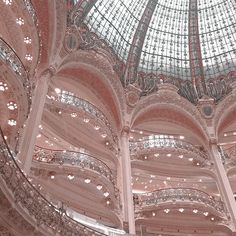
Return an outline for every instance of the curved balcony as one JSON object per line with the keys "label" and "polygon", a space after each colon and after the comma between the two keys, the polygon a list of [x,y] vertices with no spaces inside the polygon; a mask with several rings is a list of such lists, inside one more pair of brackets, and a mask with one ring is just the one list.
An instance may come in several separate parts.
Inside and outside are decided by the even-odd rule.
{"label": "curved balcony", "polygon": [[225,217],[227,214],[227,212],[223,202],[219,200],[218,201],[215,197],[211,196],[204,192],[196,189],[188,188],[170,188],[166,189],[163,189],[148,193],[140,194],[136,194],[135,196],[136,202],[135,200],[136,210],[138,212],[143,210],[147,210],[154,207],[169,204],[174,204],[176,205],[177,203],[184,204],[190,204],[190,208],[192,204],[198,204],[203,205],[206,209],[210,209],[213,211],[217,211],[218,215],[222,216],[220,217]]}
{"label": "curved balcony", "polygon": [[114,180],[116,179],[110,168],[103,162],[100,160],[90,155],[85,153],[68,151],[56,150],[43,149],[43,148],[36,147],[33,159],[34,158],[35,161],[41,162],[49,164],[64,165],[69,165],[78,166],[79,168],[91,170],[91,171],[96,172],[99,176],[101,175],[107,179],[115,186],[116,181]]}
{"label": "curved balcony", "polygon": [[158,138],[157,138],[135,142],[130,142],[129,146],[131,154],[132,155],[134,156],[139,153],[153,151],[153,152],[157,149],[164,149],[177,150],[191,153],[192,154],[198,158],[201,162],[206,162],[208,158],[206,152],[188,142],[173,138],[166,137],[160,138],[162,137]]}
{"label": "curved balcony", "polygon": [[69,92],[65,91],[61,91],[63,92],[57,93],[57,96],[49,96],[49,99],[53,100],[62,104],[68,105],[80,110],[81,110],[87,114],[93,119],[97,122],[105,127],[106,127],[106,131],[109,132],[105,135],[108,137],[112,137],[113,142],[117,145],[117,136],[116,136],[111,124],[107,118],[101,110],[100,110],[95,106],[89,102],[81,98],[77,97],[73,94]]}
{"label": "curved balcony", "polygon": [[21,80],[21,83],[26,92],[29,103],[30,105],[31,101],[31,91],[30,84],[26,70],[23,64],[12,48],[1,38],[0,39],[0,59],[4,61],[11,69],[15,74],[17,78],[17,79]]}
{"label": "curved balcony", "polygon": [[72,236],[81,235],[106,235],[74,220],[65,214],[65,210],[62,208],[58,209],[44,198],[37,189],[36,190],[26,177],[18,166],[9,149],[3,137],[2,131],[1,130],[0,149],[0,177],[5,183],[9,192],[14,196],[16,207],[24,211],[32,220],[33,224],[37,224],[38,228],[47,228],[48,232],[50,232],[54,235]]}

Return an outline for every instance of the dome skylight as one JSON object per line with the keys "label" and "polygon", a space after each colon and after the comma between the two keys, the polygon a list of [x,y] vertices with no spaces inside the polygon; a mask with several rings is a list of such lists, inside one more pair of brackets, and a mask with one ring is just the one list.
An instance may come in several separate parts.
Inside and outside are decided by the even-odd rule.
{"label": "dome skylight", "polygon": [[[189,24],[191,19],[190,8],[190,4],[196,0],[163,0],[153,1],[155,8],[151,16],[144,40],[141,44],[134,40],[137,30],[140,30],[140,22],[143,18],[143,14],[148,4],[149,0],[139,0],[135,1],[129,0],[116,0],[112,1],[106,0],[98,0],[91,9],[84,21],[92,31],[97,33],[100,37],[106,40],[116,53],[122,60],[127,61],[130,50],[133,46],[137,46],[137,50],[141,50],[141,54],[139,61],[138,71],[149,73],[162,74],[183,79],[191,79],[191,62],[190,57],[191,39],[189,36]],[[200,57],[202,61],[203,70],[205,78],[207,79],[228,73],[235,68],[236,54],[236,15],[235,17],[236,6],[235,2],[231,0],[197,0],[197,20],[201,52]]]}

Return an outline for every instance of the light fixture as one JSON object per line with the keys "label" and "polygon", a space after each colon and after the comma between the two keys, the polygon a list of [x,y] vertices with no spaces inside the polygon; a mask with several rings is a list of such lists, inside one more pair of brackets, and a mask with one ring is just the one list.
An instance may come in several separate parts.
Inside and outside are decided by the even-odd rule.
{"label": "light fixture", "polygon": [[164,209],[165,214],[166,213],[169,213],[170,211],[170,209]]}
{"label": "light fixture", "polygon": [[143,131],[138,132],[141,134],[143,134]]}
{"label": "light fixture", "polygon": [[62,114],[62,113],[61,109],[59,112],[58,110],[58,114]]}
{"label": "light fixture", "polygon": [[228,134],[224,133],[224,137],[228,136],[226,135]]}
{"label": "light fixture", "polygon": [[152,212],[152,216],[156,216],[156,213],[154,212]]}
{"label": "light fixture", "polygon": [[87,123],[90,121],[88,118],[84,118],[83,120],[86,124]]}
{"label": "light fixture", "polygon": [[76,177],[74,175],[70,174],[67,176],[69,180],[72,180]]}
{"label": "light fixture", "polygon": [[109,144],[108,140],[105,144],[106,144],[107,147]]}
{"label": "light fixture", "polygon": [[75,113],[71,113],[71,117],[73,118],[77,117],[77,114]]}
{"label": "light fixture", "polygon": [[109,192],[104,192],[104,194],[102,194],[106,197],[107,197],[109,196]]}
{"label": "light fixture", "polygon": [[201,164],[198,162],[195,164],[198,166]]}
{"label": "light fixture", "polygon": [[233,132],[233,135],[236,135],[236,132]]}
{"label": "light fixture", "polygon": [[110,205],[110,201],[108,199],[106,202],[107,205]]}
{"label": "light fixture", "polygon": [[144,156],[144,159],[147,160],[149,158],[146,156]]}
{"label": "light fixture", "polygon": [[179,158],[182,159],[183,157],[183,155],[179,155]]}
{"label": "light fixture", "polygon": [[55,176],[53,175],[50,176],[51,179],[55,179]]}
{"label": "light fixture", "polygon": [[1,81],[0,82],[0,91],[4,91],[8,89],[8,87],[7,83],[5,83]]}
{"label": "light fixture", "polygon": [[106,138],[107,137],[107,133],[106,135],[105,133],[101,135],[102,138]]}
{"label": "light fixture", "polygon": [[26,53],[25,58],[27,61],[32,61],[33,57],[31,56],[33,55],[27,54]]}
{"label": "light fixture", "polygon": [[11,5],[12,4],[12,0],[3,0],[3,2],[7,5]]}
{"label": "light fixture", "polygon": [[196,214],[198,211],[197,209],[194,209],[193,212],[194,213]]}
{"label": "light fixture", "polygon": [[169,154],[167,154],[168,157],[172,157],[171,156],[170,152]]}
{"label": "light fixture", "polygon": [[42,131],[43,127],[42,125],[41,125],[39,125],[39,129],[41,129]]}
{"label": "light fixture", "polygon": [[96,125],[97,126],[94,126],[95,131],[96,130],[99,130],[100,128],[100,127]]}
{"label": "light fixture", "polygon": [[17,104],[16,103],[11,101],[11,102],[8,103],[7,106],[9,110],[13,110],[17,109]]}
{"label": "light fixture", "polygon": [[193,160],[193,158],[188,158],[188,160],[192,162]]}
{"label": "light fixture", "polygon": [[24,39],[24,43],[29,44],[31,44],[32,41],[30,37],[25,37]]}
{"label": "light fixture", "polygon": [[16,23],[20,25],[20,26],[24,24],[24,19],[20,17],[16,19]]}
{"label": "light fixture", "polygon": [[210,215],[209,214],[209,212],[204,212],[203,214],[206,216]]}
{"label": "light fixture", "polygon": [[57,94],[61,93],[61,89],[57,88],[54,89],[54,90]]}
{"label": "light fixture", "polygon": [[211,220],[214,221],[216,219],[213,217],[211,217]]}
{"label": "light fixture", "polygon": [[157,153],[155,153],[154,156],[157,157],[160,155]]}
{"label": "light fixture", "polygon": [[99,184],[96,186],[98,190],[100,190],[104,187],[100,184]]}
{"label": "light fixture", "polygon": [[184,208],[180,208],[179,211],[179,212],[183,213],[181,212],[184,212]]}
{"label": "light fixture", "polygon": [[186,137],[183,136],[179,136],[180,139],[184,139]]}
{"label": "light fixture", "polygon": [[7,136],[4,136],[4,139],[7,140]]}
{"label": "light fixture", "polygon": [[41,136],[41,134],[39,134],[38,133],[37,138],[40,138]]}
{"label": "light fixture", "polygon": [[16,122],[17,124],[16,120],[12,119],[9,119],[8,122],[9,125],[12,126],[16,126]]}
{"label": "light fixture", "polygon": [[88,184],[89,183],[91,182],[91,179],[87,178],[83,181]]}

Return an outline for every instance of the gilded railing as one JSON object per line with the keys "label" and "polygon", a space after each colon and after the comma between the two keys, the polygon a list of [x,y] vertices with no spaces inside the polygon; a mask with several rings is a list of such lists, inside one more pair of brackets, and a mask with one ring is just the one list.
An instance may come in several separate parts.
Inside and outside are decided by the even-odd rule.
{"label": "gilded railing", "polygon": [[105,163],[89,154],[80,152],[76,152],[59,150],[52,150],[36,147],[35,150],[33,160],[45,163],[64,165],[62,164],[77,166],[84,169],[88,169],[98,173],[98,175],[101,175],[108,179],[114,186],[115,184],[115,177],[112,172],[111,170]]}
{"label": "gilded railing", "polygon": [[166,188],[168,189],[163,189],[152,192],[141,194],[136,194],[135,196],[136,200],[135,202],[136,206],[137,206],[142,209],[147,207],[154,206],[168,202],[179,202],[177,201],[183,202],[200,203],[205,205],[216,210],[221,214],[226,214],[226,209],[223,202],[208,194],[202,191],[196,189],[188,188]]}
{"label": "gilded railing", "polygon": [[112,137],[113,140],[116,144],[117,142],[117,136],[116,136],[111,124],[107,118],[104,113],[91,103],[81,98],[77,97],[69,92],[65,91],[62,91],[55,96],[51,96],[50,99],[54,100],[63,104],[69,105],[73,107],[77,108],[87,113],[91,116],[97,121],[104,125],[109,133],[107,136]]}
{"label": "gilded railing", "polygon": [[35,189],[21,170],[10,151],[3,137],[3,134],[1,130],[0,141],[0,177],[5,183],[8,189],[14,197],[16,204],[26,212],[37,225],[37,226],[51,230],[54,235],[72,236],[85,235],[93,236],[96,235],[106,235],[104,234],[73,220],[73,219],[67,216],[64,209],[58,209],[44,198],[37,189]]}
{"label": "gilded railing", "polygon": [[0,39],[0,59],[4,61],[12,70],[15,74],[19,80],[21,80],[23,86],[26,91],[29,102],[29,105],[31,100],[30,96],[31,92],[30,84],[26,70],[23,64],[12,48],[1,38]]}
{"label": "gilded railing", "polygon": [[199,148],[195,146],[190,143],[174,138],[167,138],[165,137],[163,138],[159,137],[161,138],[148,139],[141,141],[134,142],[130,142],[129,146],[131,154],[135,154],[135,153],[146,149],[157,148],[169,148],[180,149],[191,152],[195,154],[203,159],[208,159],[207,157],[207,153]]}

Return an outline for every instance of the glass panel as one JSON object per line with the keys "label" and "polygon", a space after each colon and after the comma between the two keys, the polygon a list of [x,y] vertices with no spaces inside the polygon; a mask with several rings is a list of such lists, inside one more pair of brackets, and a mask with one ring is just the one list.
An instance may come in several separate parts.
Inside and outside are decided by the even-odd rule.
{"label": "glass panel", "polygon": [[217,75],[224,74],[233,69],[235,69],[236,55],[236,19],[235,15],[236,9],[236,4],[234,0],[199,0],[199,30],[201,43],[202,53],[203,65],[205,69],[205,74],[206,78],[214,77]]}
{"label": "glass panel", "polygon": [[188,41],[188,20],[189,0],[181,0],[183,1],[175,0],[168,1],[164,0],[159,0],[149,26],[143,47],[143,52],[141,56],[140,65],[139,64],[140,70],[145,71],[149,73],[151,72],[159,74],[163,74],[187,79],[190,78],[190,66],[189,62]]}
{"label": "glass panel", "polygon": [[139,0],[135,1],[131,0],[118,0],[114,1],[108,0],[98,0],[87,16],[85,22],[91,30],[96,32],[99,36],[108,41],[109,45],[112,47],[119,57],[125,60],[127,59],[130,46],[132,42],[133,37],[139,21],[141,17],[147,3],[147,0]]}

